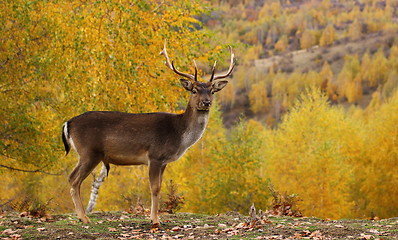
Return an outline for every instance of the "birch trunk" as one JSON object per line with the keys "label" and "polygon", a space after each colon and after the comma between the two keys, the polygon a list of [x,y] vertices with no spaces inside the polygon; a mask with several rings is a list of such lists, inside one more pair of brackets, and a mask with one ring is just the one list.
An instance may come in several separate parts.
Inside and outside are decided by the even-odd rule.
{"label": "birch trunk", "polygon": [[86,209],[86,213],[91,213],[95,207],[98,196],[99,189],[103,182],[104,182],[105,178],[107,175],[107,170],[105,165],[103,164],[99,175],[94,181],[92,185],[92,188],[89,201]]}

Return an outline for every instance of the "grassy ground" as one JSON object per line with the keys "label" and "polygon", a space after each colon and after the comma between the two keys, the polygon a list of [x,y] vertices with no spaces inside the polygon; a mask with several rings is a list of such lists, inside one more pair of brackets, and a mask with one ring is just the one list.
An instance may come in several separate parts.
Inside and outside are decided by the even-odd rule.
{"label": "grassy ground", "polygon": [[398,239],[398,218],[375,221],[365,220],[347,220],[331,221],[314,218],[272,217],[267,217],[257,221],[250,221],[249,217],[233,212],[213,216],[207,215],[182,213],[174,214],[165,214],[161,216],[163,223],[160,229],[152,229],[147,216],[130,214],[125,212],[100,212],[89,215],[93,223],[83,224],[78,221],[74,215],[67,214],[38,219],[39,218],[22,217],[16,214],[5,214],[0,216],[0,239],[319,239]]}

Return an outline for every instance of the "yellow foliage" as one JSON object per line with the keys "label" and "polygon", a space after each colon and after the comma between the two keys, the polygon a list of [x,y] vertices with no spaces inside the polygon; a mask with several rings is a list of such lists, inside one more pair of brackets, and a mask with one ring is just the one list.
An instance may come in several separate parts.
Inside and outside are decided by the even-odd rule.
{"label": "yellow foliage", "polygon": [[315,37],[312,31],[308,30],[304,31],[300,39],[300,46],[302,49],[306,49],[311,47],[315,45],[316,41]]}
{"label": "yellow foliage", "polygon": [[312,89],[308,95],[302,95],[302,100],[298,102],[284,118],[283,122],[266,148],[266,171],[276,188],[289,193],[297,193],[303,201],[300,205],[305,215],[336,218],[342,216],[349,216],[353,204],[349,197],[350,169],[349,165],[351,160],[356,157],[356,153],[351,150],[352,139],[358,140],[350,124],[346,121],[342,110],[328,106],[327,99]]}
{"label": "yellow foliage", "polygon": [[259,83],[253,84],[249,94],[249,98],[251,109],[254,113],[264,113],[268,111],[269,105],[270,105],[269,100],[267,95],[268,93],[265,81],[260,81]]}
{"label": "yellow foliage", "polygon": [[361,25],[358,21],[359,20],[355,20],[353,24],[351,24],[348,30],[348,36],[353,40],[357,40],[361,37],[362,33],[361,30],[362,26]]}
{"label": "yellow foliage", "polygon": [[286,35],[283,35],[275,44],[275,49],[280,52],[282,52],[286,50],[288,44],[288,40]]}
{"label": "yellow foliage", "polygon": [[323,85],[326,81],[326,90],[327,94],[330,98],[336,93],[337,87],[335,83],[333,81],[333,73],[327,61],[326,60],[321,70],[320,75],[323,80],[322,79],[322,83]]}
{"label": "yellow foliage", "polygon": [[231,81],[229,81],[228,86],[228,88],[224,88],[222,92],[219,93],[220,102],[224,105],[227,106],[231,106],[234,104],[235,100],[235,93],[236,89],[235,88],[235,84]]}
{"label": "yellow foliage", "polygon": [[334,28],[333,25],[329,24],[325,29],[323,32],[319,41],[320,46],[325,46],[330,45],[336,40],[337,36]]}
{"label": "yellow foliage", "polygon": [[[209,10],[199,1],[176,0],[171,2],[137,1],[133,4],[121,1],[38,1],[16,0],[3,2],[0,15],[0,155],[1,169],[0,205],[15,198],[10,205],[17,210],[43,205],[56,212],[69,212],[73,209],[68,190],[67,176],[77,161],[75,154],[64,158],[60,138],[60,127],[64,121],[85,111],[96,110],[109,110],[135,112],[165,111],[180,112],[186,96],[172,72],[167,70],[159,53],[166,38],[170,54],[179,69],[194,70],[190,63],[193,58],[206,62],[220,57],[218,53],[222,48],[218,41],[233,40],[257,44],[246,48],[241,63],[234,73],[234,80],[220,95],[221,102],[232,105],[237,89],[250,89],[249,98],[253,112],[265,112],[272,108],[277,110],[268,115],[268,122],[279,120],[279,114],[287,111],[280,124],[271,130],[252,120],[244,121],[228,130],[223,127],[221,115],[217,105],[212,113],[208,127],[202,139],[180,160],[169,165],[164,180],[174,179],[186,201],[182,211],[215,213],[233,210],[245,212],[253,201],[260,208],[266,208],[270,197],[265,184],[269,178],[280,192],[298,193],[303,200],[301,207],[306,215],[332,218],[377,216],[392,217],[398,215],[397,160],[398,95],[396,91],[398,64],[398,49],[394,43],[387,60],[383,48],[373,55],[365,52],[360,63],[357,56],[348,56],[343,67],[335,79],[331,68],[326,62],[320,72],[275,73],[272,65],[268,74],[251,66],[254,61],[275,49],[281,51],[291,48],[296,36],[300,36],[300,48],[308,48],[318,43],[324,47],[345,36],[338,35],[334,26],[344,30],[354,39],[361,37],[362,31],[393,33],[397,26],[391,21],[395,8],[387,1],[385,9],[366,1],[364,8],[354,7],[348,12],[331,11],[332,1],[307,1],[298,9],[284,8],[278,1],[266,2],[259,12],[258,20],[247,23],[241,18],[249,18],[245,5],[239,3],[235,10],[224,2],[221,9],[227,12],[226,18],[238,18],[215,27],[213,40],[219,46],[207,54],[202,54],[210,44],[204,44],[208,32],[196,30],[201,24],[196,17]],[[97,208],[101,210],[118,210],[128,208],[139,200],[149,207],[149,187],[146,167],[112,167],[109,176],[101,188]],[[366,111],[353,106],[347,111],[328,104],[326,97],[314,90],[302,93],[309,86],[321,87],[325,81],[328,96],[335,99],[337,91],[350,102],[355,103],[361,98],[362,88],[377,89]],[[83,198],[87,199],[91,185],[91,175],[83,186]],[[11,171],[6,167],[34,172]],[[266,95],[272,93],[272,102]]]}
{"label": "yellow foliage", "polygon": [[[0,160],[5,167],[36,172],[31,174],[23,173],[3,184],[8,187],[17,185],[13,195],[6,194],[3,190],[0,194],[11,199],[22,191],[30,194],[29,198],[45,202],[54,195],[63,197],[49,204],[49,209],[59,205],[60,201],[70,198],[64,194],[68,192],[67,176],[77,159],[72,157],[62,158],[63,154],[60,137],[63,122],[86,111],[97,110],[108,110],[134,112],[169,111],[176,111],[183,92],[176,78],[163,64],[164,59],[158,54],[167,39],[169,51],[177,66],[183,69],[200,52],[199,47],[207,34],[203,31],[197,31],[195,27],[200,23],[194,17],[205,11],[205,6],[198,1],[189,1],[181,0],[170,3],[160,3],[156,1],[139,1],[134,4],[118,1],[83,2],[79,1],[39,1],[17,0],[2,3],[0,36],[5,36],[0,39],[0,81],[0,132],[8,134],[0,134]],[[54,173],[60,176],[42,176],[39,172]],[[72,204],[62,203],[61,211]],[[9,171],[4,169],[4,173],[0,172],[2,179]],[[54,187],[50,192],[44,183]]]}
{"label": "yellow foliage", "polygon": [[371,113],[369,117],[369,123],[365,129],[363,138],[366,142],[366,148],[364,148],[363,161],[365,164],[362,174],[367,176],[363,181],[361,191],[365,199],[364,207],[368,216],[373,215],[381,217],[387,217],[396,216],[398,212],[396,207],[398,203],[398,188],[396,183],[398,178],[396,169],[398,157],[398,91],[395,91],[391,98],[377,110]]}

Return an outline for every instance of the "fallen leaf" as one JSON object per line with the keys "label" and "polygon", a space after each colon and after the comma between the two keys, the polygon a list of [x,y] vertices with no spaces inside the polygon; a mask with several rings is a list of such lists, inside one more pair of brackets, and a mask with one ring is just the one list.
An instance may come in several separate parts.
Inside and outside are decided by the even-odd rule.
{"label": "fallen leaf", "polygon": [[10,236],[11,238],[11,240],[17,240],[22,239],[22,236],[18,234],[14,234]]}
{"label": "fallen leaf", "polygon": [[303,237],[302,234],[298,233],[295,233],[293,236],[293,238],[300,239]]}
{"label": "fallen leaf", "polygon": [[368,240],[374,238],[372,235],[361,234],[361,238],[359,239]]}
{"label": "fallen leaf", "polygon": [[322,235],[321,231],[317,230],[313,232],[310,234],[310,237],[314,238],[318,238],[322,237]]}
{"label": "fallen leaf", "polygon": [[282,224],[278,224],[275,228],[283,228],[284,226]]}
{"label": "fallen leaf", "polygon": [[176,232],[181,230],[181,228],[177,226],[178,227],[173,227],[171,230],[171,231]]}
{"label": "fallen leaf", "polygon": [[3,234],[10,235],[17,232],[17,230],[7,229],[3,230],[1,233]]}
{"label": "fallen leaf", "polygon": [[125,233],[120,235],[121,237],[125,237],[126,238],[131,237],[131,234],[127,234]]}
{"label": "fallen leaf", "polygon": [[152,233],[158,233],[159,232],[159,228],[151,228],[149,232]]}
{"label": "fallen leaf", "polygon": [[248,226],[248,224],[243,222],[244,223],[240,223],[235,227],[238,228],[243,228]]}

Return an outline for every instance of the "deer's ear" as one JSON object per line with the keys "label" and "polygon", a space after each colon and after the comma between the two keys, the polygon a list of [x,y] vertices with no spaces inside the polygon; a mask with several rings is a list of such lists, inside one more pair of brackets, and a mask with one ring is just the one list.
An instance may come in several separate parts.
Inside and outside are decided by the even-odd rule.
{"label": "deer's ear", "polygon": [[213,84],[212,89],[213,92],[217,92],[221,90],[227,85],[228,81],[224,80],[222,81],[217,81]]}
{"label": "deer's ear", "polygon": [[191,81],[186,79],[180,79],[181,84],[186,90],[191,91],[192,91],[193,87],[193,85]]}

